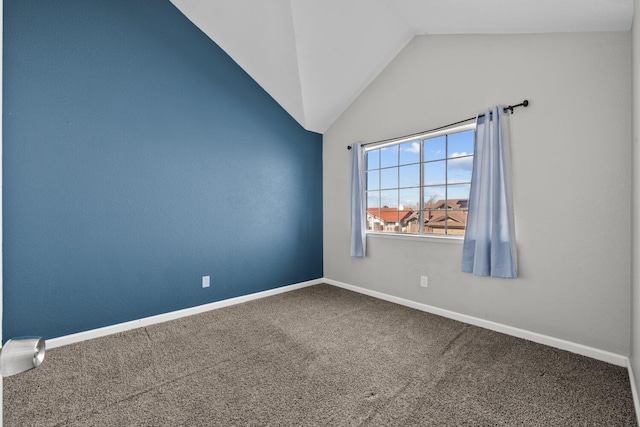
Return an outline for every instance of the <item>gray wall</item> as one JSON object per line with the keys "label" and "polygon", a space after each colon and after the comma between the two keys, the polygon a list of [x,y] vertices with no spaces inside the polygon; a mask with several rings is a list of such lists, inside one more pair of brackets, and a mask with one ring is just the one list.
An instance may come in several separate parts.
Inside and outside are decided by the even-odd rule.
{"label": "gray wall", "polygon": [[632,65],[633,71],[632,75],[633,95],[633,143],[632,147],[633,157],[632,197],[633,201],[632,218],[632,294],[631,351],[630,360],[636,382],[636,388],[640,389],[640,352],[640,265],[638,265],[637,258],[640,253],[640,121],[638,117],[640,111],[640,2],[635,0],[634,23],[632,33]]}
{"label": "gray wall", "polygon": [[[324,271],[327,278],[565,340],[624,355],[629,353],[630,319],[630,250],[631,40],[630,33],[473,36],[420,36],[413,40],[323,136],[324,216]],[[518,103],[527,97],[531,102],[530,108],[517,110],[511,121],[512,149],[520,279],[514,280],[480,278],[460,272],[461,243],[418,238],[367,237],[368,255],[363,261],[349,258],[349,153],[345,146],[355,141],[371,141],[418,132],[466,118],[494,104]],[[420,274],[429,276],[429,288],[419,287]]]}

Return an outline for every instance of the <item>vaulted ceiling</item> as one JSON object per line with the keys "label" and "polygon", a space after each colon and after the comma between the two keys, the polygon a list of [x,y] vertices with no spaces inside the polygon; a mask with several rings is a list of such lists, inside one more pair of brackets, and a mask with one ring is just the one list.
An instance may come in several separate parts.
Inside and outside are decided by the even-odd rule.
{"label": "vaulted ceiling", "polygon": [[171,0],[188,18],[223,49],[293,117],[307,130],[324,133],[351,103],[416,34],[502,34],[559,32],[627,31],[631,28],[634,0]]}

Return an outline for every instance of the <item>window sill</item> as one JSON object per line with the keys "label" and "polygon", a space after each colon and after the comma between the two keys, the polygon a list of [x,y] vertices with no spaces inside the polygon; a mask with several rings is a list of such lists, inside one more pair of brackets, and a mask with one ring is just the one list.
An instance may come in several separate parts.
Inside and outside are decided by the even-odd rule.
{"label": "window sill", "polygon": [[371,237],[372,238],[408,239],[412,239],[441,243],[463,244],[464,240],[464,236],[450,236],[410,234],[391,233],[375,232],[366,232],[367,238]]}

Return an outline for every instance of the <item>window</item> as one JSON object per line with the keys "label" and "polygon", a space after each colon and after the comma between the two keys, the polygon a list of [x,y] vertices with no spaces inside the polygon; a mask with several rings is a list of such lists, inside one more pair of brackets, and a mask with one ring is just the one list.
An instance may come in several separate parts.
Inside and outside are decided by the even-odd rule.
{"label": "window", "polygon": [[412,138],[366,148],[366,178],[367,230],[374,232],[415,234],[464,235],[466,227],[473,160],[475,124],[469,124]]}

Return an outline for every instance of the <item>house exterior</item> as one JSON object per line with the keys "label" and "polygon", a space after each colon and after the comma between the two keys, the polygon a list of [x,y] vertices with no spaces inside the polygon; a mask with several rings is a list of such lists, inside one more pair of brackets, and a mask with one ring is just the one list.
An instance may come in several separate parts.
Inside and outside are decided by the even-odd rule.
{"label": "house exterior", "polygon": [[415,210],[411,208],[401,206],[397,208],[381,207],[383,208],[371,208],[367,209],[367,230],[373,231],[404,233],[408,233],[407,228],[408,222]]}
{"label": "house exterior", "polygon": [[[423,211],[424,219],[424,233],[456,235],[464,235],[467,223],[468,207],[468,199],[448,199],[426,204]],[[420,211],[414,207],[405,207],[391,208],[386,206],[381,208],[367,208],[367,230],[372,231],[415,234],[420,232]]]}

